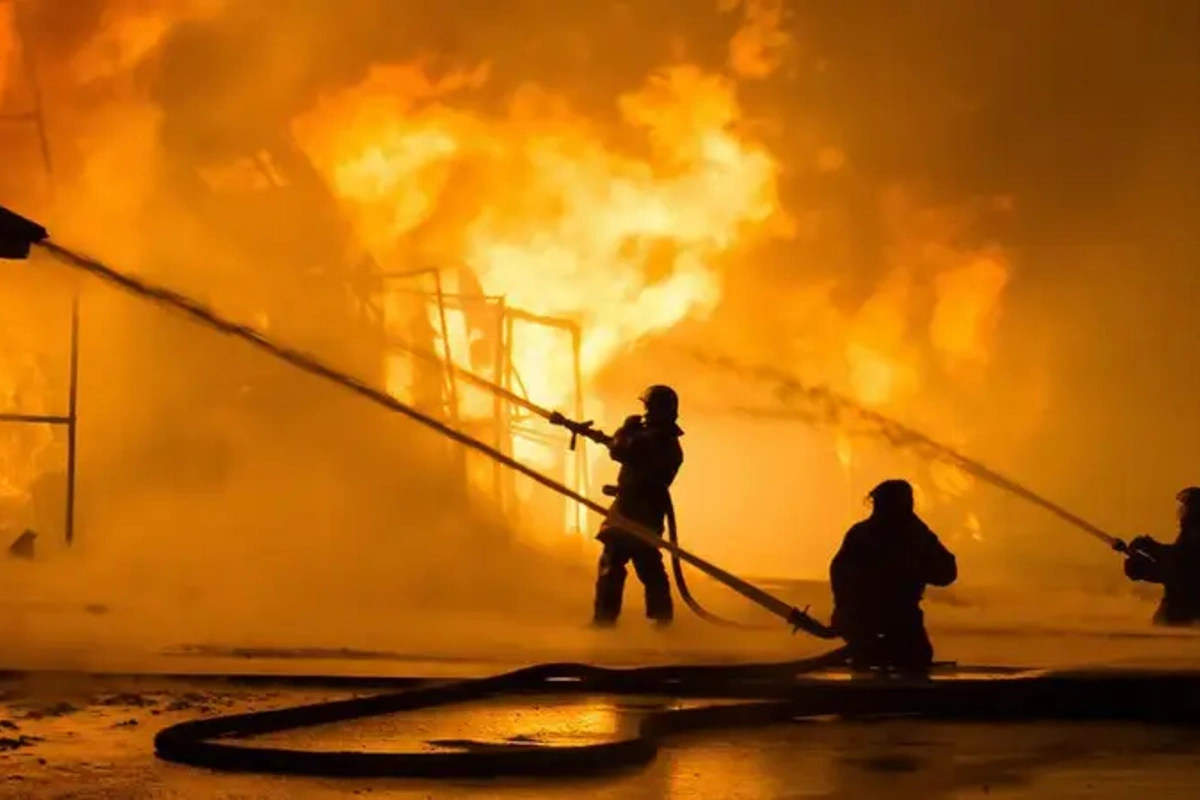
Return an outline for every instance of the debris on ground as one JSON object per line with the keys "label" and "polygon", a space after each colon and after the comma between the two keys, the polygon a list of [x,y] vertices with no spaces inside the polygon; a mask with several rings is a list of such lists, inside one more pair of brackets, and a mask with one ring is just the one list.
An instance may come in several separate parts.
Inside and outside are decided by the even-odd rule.
{"label": "debris on ground", "polygon": [[67,702],[61,702],[42,709],[36,709],[28,712],[24,715],[24,719],[32,720],[36,720],[53,717],[60,717],[79,712],[79,708]]}
{"label": "debris on ground", "polygon": [[139,693],[133,693],[123,692],[98,699],[97,704],[105,706],[114,706],[144,708],[156,705],[158,700]]}
{"label": "debris on ground", "polygon": [[43,740],[39,737],[23,735],[15,737],[0,737],[0,752],[11,751],[31,746]]}

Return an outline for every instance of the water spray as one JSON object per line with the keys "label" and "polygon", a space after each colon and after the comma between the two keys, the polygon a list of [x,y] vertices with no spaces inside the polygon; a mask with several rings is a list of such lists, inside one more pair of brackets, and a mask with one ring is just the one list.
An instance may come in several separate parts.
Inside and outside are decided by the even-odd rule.
{"label": "water spray", "polygon": [[774,367],[745,365],[727,357],[712,355],[689,349],[686,354],[704,365],[750,377],[775,386],[775,396],[786,406],[802,401],[811,407],[807,410],[788,408],[773,410],[742,408],[734,409],[735,413],[756,418],[769,417],[802,421],[815,426],[826,425],[845,429],[849,420],[854,418],[871,426],[870,434],[883,439],[893,448],[907,450],[927,460],[947,463],[988,484],[1019,497],[1047,511],[1069,525],[1093,537],[1119,553],[1130,552],[1129,544],[1080,516],[1013,480],[910,427],[864,406],[824,386],[807,385],[786,372]]}
{"label": "water spray", "polygon": [[[1177,673],[1061,674],[1029,672],[1019,676],[943,681],[832,681],[803,676],[844,663],[844,647],[813,658],[779,664],[665,666],[617,670],[579,664],[543,664],[488,678],[435,683],[405,691],[180,722],[155,733],[155,755],[168,761],[227,772],[257,772],[336,777],[448,778],[516,776],[573,776],[641,765],[653,760],[663,736],[683,731],[779,724],[810,716],[897,716],[950,720],[1109,720],[1200,726],[1196,705],[1180,701],[1200,691],[1197,676]],[[267,744],[239,744],[234,739],[514,694],[665,696],[724,699],[716,704],[674,704],[642,715],[633,736],[575,745],[449,743],[448,750],[418,753],[292,750]],[[493,449],[304,354],[269,340],[263,333],[224,319],[190,299],[128,276],[49,241],[45,229],[0,208],[0,258],[27,259],[34,244],[62,262],[144,298],[182,312],[199,323],[245,341],[302,370],[330,380],[482,453],[601,514],[606,509]],[[1016,484],[902,426],[868,412],[889,431],[897,432],[997,485],[1034,502],[1118,549],[1121,541]],[[628,533],[669,551],[791,623],[801,612],[666,542],[630,521],[621,521]],[[788,376],[775,375],[784,394],[804,389]],[[853,409],[853,404],[828,392],[808,391],[812,395]],[[543,410],[515,397],[509,399],[550,420]],[[805,616],[811,623],[817,636],[823,627]]]}
{"label": "water spray", "polygon": [[[105,264],[53,242],[45,228],[0,206],[0,258],[26,259],[34,246],[67,266],[102,280],[122,290],[183,314],[199,324],[243,341],[307,373],[335,383],[385,408],[400,413],[458,443],[476,451],[605,517],[614,526],[692,566],[788,623],[795,631],[802,630],[821,639],[837,639],[835,632],[799,609],[666,540],[645,526],[628,519],[531,468],[500,451],[427,415],[353,376],[325,364],[313,356],[275,341],[261,331],[225,318],[196,300],[169,289],[123,273]],[[555,414],[509,392],[484,379],[475,377],[477,385],[494,389],[549,421]]]}

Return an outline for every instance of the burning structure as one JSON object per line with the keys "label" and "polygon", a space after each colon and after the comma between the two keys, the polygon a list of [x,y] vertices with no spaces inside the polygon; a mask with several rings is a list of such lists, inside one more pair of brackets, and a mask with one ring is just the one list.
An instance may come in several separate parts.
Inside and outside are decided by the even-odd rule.
{"label": "burning structure", "polygon": [[[377,30],[396,19],[393,6],[362,0],[332,21],[325,5],[297,0],[271,11],[198,0],[187,3],[78,4],[72,12],[25,2],[27,39],[46,65],[40,74],[63,186],[55,207],[65,229],[94,250],[207,298],[230,313],[306,348],[584,490],[601,464],[566,449],[501,403],[454,379],[456,368],[478,374],[540,403],[609,425],[624,414],[618,403],[666,362],[685,391],[684,412],[708,441],[731,440],[730,405],[783,413],[779,399],[757,389],[732,399],[727,385],[673,359],[677,344],[773,363],[843,389],[858,401],[966,445],[975,429],[1010,269],[1007,253],[980,232],[979,219],[1011,211],[1003,197],[954,208],[930,207],[914,191],[874,184],[826,126],[769,108],[800,74],[815,82],[829,66],[798,51],[783,2],[756,0],[723,4],[680,45],[668,35],[686,15],[668,4],[663,36],[645,36],[622,64],[601,66],[593,36],[572,37],[569,24],[537,10],[547,49],[524,57],[428,16],[399,37]],[[138,404],[152,420],[189,417],[187,428],[169,423],[122,449],[151,473],[182,447],[196,487],[229,479],[230,441],[247,428],[274,442],[325,428],[331,414],[347,426],[324,435],[325,449],[347,463],[381,442],[376,420],[363,422],[348,399],[296,399],[303,389],[244,355],[197,344],[202,335],[129,314],[118,322],[144,361],[120,379],[163,378]],[[916,470],[922,500],[958,547],[987,540],[987,525],[971,480],[953,467],[920,465],[861,448],[847,430],[808,438],[792,431],[784,448],[800,447],[821,495],[846,498],[814,516],[764,513],[763,528],[816,527],[827,531],[798,555],[816,571],[863,490],[883,473]],[[550,541],[587,528],[577,511],[433,441],[415,446],[445,484],[482,499]],[[693,510],[698,546],[719,548],[734,506],[684,478],[680,505]],[[629,9],[592,9],[588,28],[620,36],[645,22]],[[136,243],[108,235],[118,218],[144,221]],[[729,493],[753,494],[755,480],[725,476]],[[530,59],[542,77],[552,64],[558,80],[531,80]],[[11,103],[18,71],[6,71]],[[443,362],[406,355],[411,347]]]}

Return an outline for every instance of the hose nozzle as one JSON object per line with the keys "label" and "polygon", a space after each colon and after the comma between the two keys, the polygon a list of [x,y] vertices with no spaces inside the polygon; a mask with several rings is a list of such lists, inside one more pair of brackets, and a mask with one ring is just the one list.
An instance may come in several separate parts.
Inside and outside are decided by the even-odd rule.
{"label": "hose nozzle", "polygon": [[555,411],[550,414],[548,421],[552,424],[566,428],[571,434],[569,449],[573,451],[577,448],[577,437],[582,436],[597,442],[601,442],[604,434],[594,429],[594,421],[589,420],[581,422],[574,421],[567,418],[559,412]]}

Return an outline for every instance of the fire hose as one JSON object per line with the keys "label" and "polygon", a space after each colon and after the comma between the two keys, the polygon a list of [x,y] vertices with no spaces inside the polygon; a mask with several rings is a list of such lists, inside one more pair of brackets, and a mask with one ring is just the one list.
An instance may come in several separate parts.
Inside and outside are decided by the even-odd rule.
{"label": "fire hose", "polygon": [[[730,620],[708,611],[692,594],[682,567],[681,559],[672,552],[671,557],[672,572],[677,591],[686,606],[699,618],[713,625],[744,630],[767,630],[767,626],[746,623]],[[533,406],[531,410],[547,419],[550,423],[566,428],[571,434],[569,446],[572,451],[576,448],[578,437],[583,437],[607,446],[612,442],[611,437],[595,429],[592,422],[570,420],[559,413]],[[665,494],[666,529],[668,540],[675,548],[679,548],[678,525],[672,497],[668,488]],[[605,494],[617,497],[617,487],[605,486]]]}
{"label": "fire hose", "polygon": [[[622,671],[577,664],[541,664],[494,677],[446,683],[380,695],[183,722],[160,731],[154,740],[158,757],[174,762],[229,772],[248,772],[331,777],[395,777],[455,780],[523,776],[572,776],[608,772],[650,763],[666,736],[689,731],[741,729],[823,717],[860,718],[901,717],[950,721],[1117,721],[1197,727],[1200,723],[1200,674],[1043,673],[994,678],[964,678],[929,682],[824,680],[801,677],[832,662],[835,653],[805,661],[773,665],[648,667]],[[446,749],[432,752],[388,752],[304,750],[238,745],[228,740],[489,699],[512,694],[569,696],[624,695],[688,698],[723,698],[721,703],[647,711],[640,718],[632,735],[582,745],[558,746],[525,743],[437,742]]]}
{"label": "fire hose", "polygon": [[[476,451],[607,518],[613,524],[646,544],[666,550],[671,556],[696,568],[785,621],[796,631],[800,630],[822,639],[836,639],[837,633],[803,611],[678,546],[675,541],[664,540],[658,533],[635,521],[623,518],[613,509],[607,508],[531,468],[508,455],[411,407],[392,396],[303,352],[276,342],[261,331],[225,318],[194,299],[127,274],[57,244],[41,228],[41,235],[33,243],[62,263],[157,304],[168,307],[211,329],[244,341],[305,372],[335,383],[381,406],[400,413],[458,443]],[[554,414],[525,400],[523,404],[548,418]]]}
{"label": "fire hose", "polygon": [[[821,420],[845,429],[848,416],[868,424],[876,435],[886,440],[893,448],[910,450],[929,461],[939,461],[956,467],[972,477],[1018,497],[1048,512],[1070,526],[1100,541],[1118,553],[1130,553],[1133,543],[1129,543],[999,472],[935,440],[926,434],[886,416],[826,387],[805,384],[783,370],[769,366],[741,364],[730,358],[692,350],[685,350],[688,356],[701,364],[728,372],[751,375],[758,380],[775,385],[775,395],[786,404],[798,398],[810,404],[808,412],[790,409],[772,411],[743,408],[735,410],[742,415],[759,418],[794,419],[814,424]],[[1139,549],[1138,554],[1150,559],[1150,554]]]}
{"label": "fire hose", "polygon": [[[1116,720],[1189,725],[1200,725],[1200,675],[1045,674],[995,680],[845,682],[807,679],[803,675],[845,662],[844,648],[811,659],[771,665],[653,667],[622,671],[578,664],[537,665],[490,678],[435,684],[402,692],[184,722],[160,730],[155,738],[156,755],[166,760],[220,770],[332,776],[457,778],[514,775],[571,775],[643,764],[653,759],[663,736],[681,731],[772,724],[804,717],[897,715],[948,720]],[[728,699],[736,702],[648,712],[641,717],[633,736],[571,747],[514,744],[449,743],[451,752],[393,753],[306,751],[235,745],[228,738],[253,736],[516,694],[623,694]],[[0,208],[0,258],[26,258],[33,243],[66,264],[159,304],[167,305],[216,330],[241,339],[309,373],[328,379],[476,450],[601,514],[607,510],[509,457],[304,354],[275,343],[258,331],[225,320],[191,299],[131,277],[49,241],[44,229],[18,217],[17,231],[29,239],[14,245],[12,213]],[[666,542],[638,524],[609,515],[609,519],[634,536],[667,551],[805,631],[822,638],[834,638],[832,631],[780,600],[679,548],[672,537]]]}

